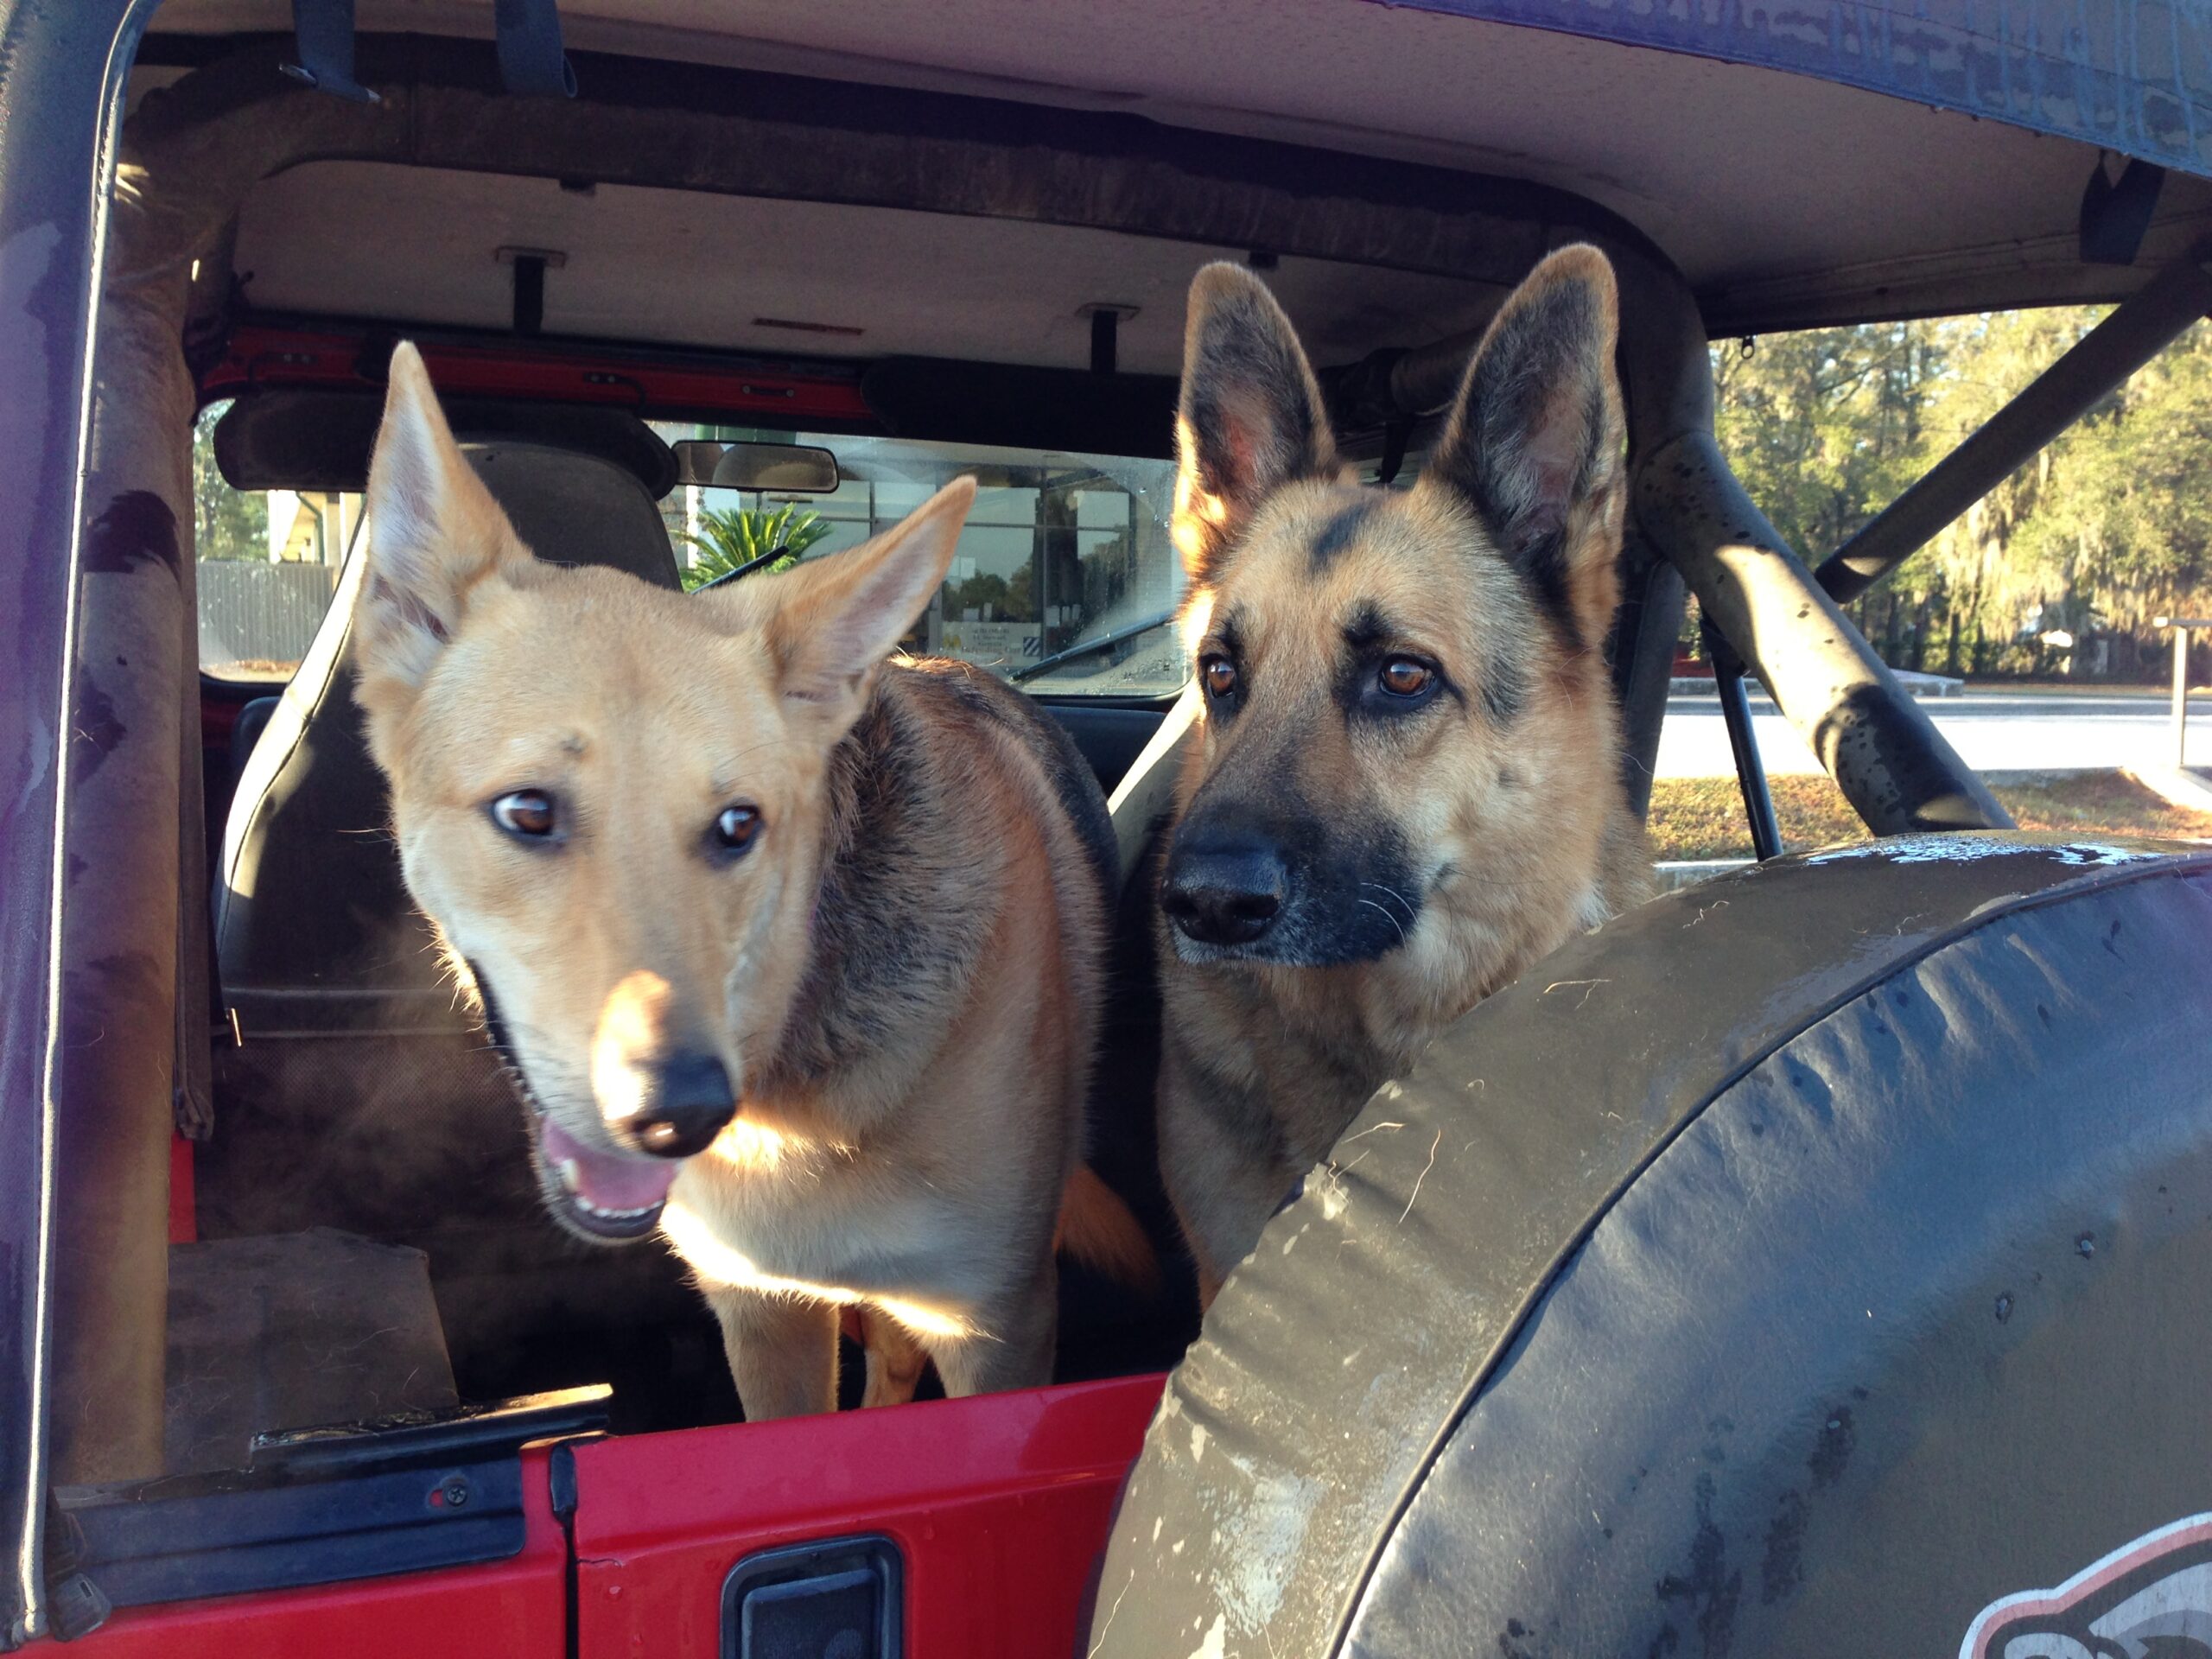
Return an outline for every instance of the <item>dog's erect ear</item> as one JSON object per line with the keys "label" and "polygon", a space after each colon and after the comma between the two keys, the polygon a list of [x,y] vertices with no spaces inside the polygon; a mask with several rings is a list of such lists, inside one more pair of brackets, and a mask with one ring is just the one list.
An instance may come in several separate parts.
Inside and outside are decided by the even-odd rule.
{"label": "dog's erect ear", "polygon": [[1177,423],[1179,465],[1173,534],[1193,582],[1205,586],[1217,575],[1221,557],[1268,493],[1294,479],[1332,477],[1338,470],[1335,448],[1317,380],[1286,315],[1260,280],[1237,265],[1218,262],[1201,269],[1190,290],[1184,365]]}
{"label": "dog's erect ear", "polygon": [[1624,466],[1622,399],[1615,364],[1618,323],[1617,285],[1610,264],[1596,248],[1578,244],[1553,252],[1509,298],[1473,355],[1440,440],[1424,468],[1423,478],[1453,488],[1471,501],[1506,557],[1522,571],[1544,607],[1586,645],[1604,637],[1615,606]]}
{"label": "dog's erect ear", "polygon": [[391,354],[385,410],[375,443],[365,501],[368,563],[355,615],[355,645],[365,692],[373,702],[419,686],[458,627],[472,589],[505,562],[529,557],[505,516],[461,452],[442,411],[421,357],[412,343],[401,342]]}
{"label": "dog's erect ear", "polygon": [[857,547],[739,585],[733,596],[767,606],[766,634],[778,666],[785,708],[794,717],[816,723],[825,745],[841,739],[864,708],[874,675],[945,579],[977,488],[972,476],[946,485],[896,526]]}

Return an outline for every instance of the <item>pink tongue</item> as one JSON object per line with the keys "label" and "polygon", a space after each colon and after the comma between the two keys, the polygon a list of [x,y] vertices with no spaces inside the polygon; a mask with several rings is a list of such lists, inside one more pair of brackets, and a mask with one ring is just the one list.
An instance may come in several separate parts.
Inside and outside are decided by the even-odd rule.
{"label": "pink tongue", "polygon": [[550,1120],[543,1126],[543,1154],[555,1168],[571,1161],[575,1171],[569,1183],[579,1196],[598,1209],[616,1211],[645,1209],[664,1200],[679,1168],[678,1160],[643,1160],[623,1158],[588,1150]]}

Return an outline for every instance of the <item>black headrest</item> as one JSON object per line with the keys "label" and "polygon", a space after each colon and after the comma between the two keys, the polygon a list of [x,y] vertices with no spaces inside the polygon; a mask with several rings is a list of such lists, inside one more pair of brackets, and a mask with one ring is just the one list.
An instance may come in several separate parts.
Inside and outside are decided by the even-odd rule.
{"label": "black headrest", "polygon": [[[363,548],[351,549],[329,612],[242,771],[226,839],[223,887],[217,895],[217,944],[226,993],[246,1027],[265,1032],[276,1022],[389,1018],[392,995],[412,995],[434,1011],[454,1007],[428,931],[404,890],[384,780],[367,752],[347,647],[353,602],[363,573]],[[525,542],[547,563],[613,567],[666,588],[681,583],[660,509],[635,475],[601,455],[527,441],[463,441],[462,448]]]}
{"label": "black headrest", "polygon": [[[272,388],[242,393],[217,423],[213,435],[215,459],[225,480],[236,489],[359,492],[365,488],[372,443],[383,411],[383,395],[372,389]],[[459,396],[441,399],[449,423],[459,438],[540,442],[602,458],[635,475],[652,500],[664,496],[677,482],[677,467],[672,449],[628,410]]]}
{"label": "black headrest", "polygon": [[521,439],[474,439],[463,436],[461,447],[523,540],[541,560],[556,564],[605,566],[623,570],[655,585],[677,588],[680,581],[667,530],[654,500],[632,473],[597,453],[582,454],[563,446]]}

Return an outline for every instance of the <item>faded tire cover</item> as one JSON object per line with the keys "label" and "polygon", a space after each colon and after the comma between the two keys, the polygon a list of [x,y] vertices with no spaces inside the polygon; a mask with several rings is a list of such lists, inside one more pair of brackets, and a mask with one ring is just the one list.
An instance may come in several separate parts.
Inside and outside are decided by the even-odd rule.
{"label": "faded tire cover", "polygon": [[1231,1279],[1165,1395],[1119,1511],[1078,1651],[1097,1659],[1292,1659],[1292,1656],[1955,1653],[1979,1612],[2005,1594],[2059,1583],[2116,1548],[2212,1503],[2212,855],[2002,833],[1905,838],[1769,864],[1663,898],[1566,947],[1448,1031],[1403,1081],[1384,1086]]}

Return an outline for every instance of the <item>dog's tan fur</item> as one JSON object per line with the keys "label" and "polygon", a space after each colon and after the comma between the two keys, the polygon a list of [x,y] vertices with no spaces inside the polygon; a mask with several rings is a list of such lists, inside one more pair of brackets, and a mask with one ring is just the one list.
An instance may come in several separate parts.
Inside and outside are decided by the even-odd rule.
{"label": "dog's tan fur", "polygon": [[[868,546],[688,597],[605,569],[562,569],[533,560],[454,443],[416,352],[397,350],[369,493],[371,554],[355,632],[372,747],[388,776],[408,886],[484,995],[537,1114],[598,1158],[652,1164],[617,1134],[652,1068],[683,1046],[720,1061],[737,1095],[734,1120],[676,1173],[660,1223],[719,1315],[742,1404],[753,1419],[833,1408],[840,1308],[856,1319],[868,1353],[868,1403],[908,1398],[927,1354],[954,1395],[1047,1382],[1056,1333],[1055,1236],[1141,1271],[1144,1246],[1132,1220],[1078,1161],[1111,902],[1111,838],[1096,784],[1052,723],[1014,692],[958,664],[884,664],[945,573],[974,486],[962,479]],[[558,844],[519,843],[488,810],[515,790],[542,791],[558,804]],[[739,801],[759,810],[757,840],[735,859],[707,855],[717,815]],[[541,1179],[557,1217],[563,1189],[540,1150]]]}
{"label": "dog's tan fur", "polygon": [[[1613,368],[1617,300],[1610,267],[1595,250],[1577,246],[1548,257],[1505,305],[1471,363],[1446,430],[1411,491],[1363,490],[1343,475],[1313,373],[1284,315],[1255,277],[1226,264],[1201,271],[1192,290],[1181,406],[1177,537],[1194,580],[1185,624],[1198,660],[1234,653],[1235,701],[1209,707],[1179,782],[1168,879],[1192,836],[1260,823],[1357,861],[1362,842],[1394,849],[1400,878],[1361,864],[1339,886],[1344,920],[1307,919],[1274,961],[1207,949],[1160,921],[1165,1033],[1160,1101],[1164,1171],[1209,1300],[1299,1177],[1325,1154],[1370,1093],[1457,1016],[1569,936],[1645,894],[1650,874],[1641,829],[1624,801],[1619,720],[1602,649],[1616,605],[1623,506],[1621,398]],[[1374,665],[1402,652],[1437,667],[1452,689],[1409,716],[1378,706]]]}

